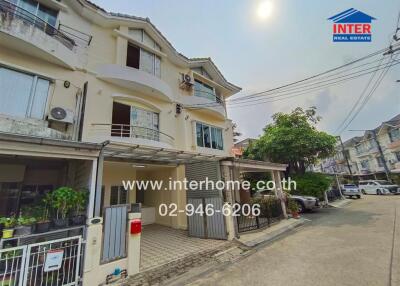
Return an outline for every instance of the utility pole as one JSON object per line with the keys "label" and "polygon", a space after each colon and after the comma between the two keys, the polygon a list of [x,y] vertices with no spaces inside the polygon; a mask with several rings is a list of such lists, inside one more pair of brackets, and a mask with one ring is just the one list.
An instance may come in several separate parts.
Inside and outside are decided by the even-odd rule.
{"label": "utility pole", "polygon": [[377,137],[376,130],[374,129],[373,131],[372,129],[373,137],[377,145],[378,150],[382,159],[385,172],[387,179],[387,180],[391,182],[390,176],[390,172],[383,152],[379,141]]}
{"label": "utility pole", "polygon": [[388,181],[391,182],[390,173],[384,154],[379,141],[377,137],[376,130],[374,129],[372,130],[348,130],[351,131],[368,131],[372,132],[373,136],[373,138],[377,146],[378,152],[380,153],[380,157],[382,158],[384,170],[385,170],[385,174]]}
{"label": "utility pole", "polygon": [[337,136],[337,139],[338,137],[341,145],[342,153],[347,163],[348,171],[349,169],[349,173],[353,178],[353,172],[352,174],[351,166],[349,162],[349,158],[348,158],[346,153],[345,150],[343,142],[341,138],[341,136]]}

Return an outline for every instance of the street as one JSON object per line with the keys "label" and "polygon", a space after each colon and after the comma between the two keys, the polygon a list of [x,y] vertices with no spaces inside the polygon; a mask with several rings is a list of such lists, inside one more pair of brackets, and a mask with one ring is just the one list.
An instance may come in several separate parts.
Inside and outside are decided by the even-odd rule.
{"label": "street", "polygon": [[353,200],[351,204],[343,208],[334,208],[319,210],[304,216],[312,221],[311,222],[280,240],[268,245],[259,248],[257,252],[241,260],[222,269],[201,278],[190,285],[198,285],[312,285],[399,285],[396,271],[392,272],[392,268],[399,271],[398,262],[398,251],[392,255],[393,246],[397,250],[396,245],[400,239],[398,226],[396,230],[398,234],[394,235],[394,224],[397,210],[400,204],[400,196],[364,196],[359,200]]}

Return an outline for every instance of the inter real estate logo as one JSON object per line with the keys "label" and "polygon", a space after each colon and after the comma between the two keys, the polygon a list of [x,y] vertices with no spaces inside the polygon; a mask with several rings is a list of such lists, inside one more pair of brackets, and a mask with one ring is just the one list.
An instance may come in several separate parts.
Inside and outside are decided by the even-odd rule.
{"label": "inter real estate logo", "polygon": [[353,8],[352,8],[333,16],[327,19],[333,21],[333,42],[371,42],[372,34],[372,20],[376,20],[375,18]]}

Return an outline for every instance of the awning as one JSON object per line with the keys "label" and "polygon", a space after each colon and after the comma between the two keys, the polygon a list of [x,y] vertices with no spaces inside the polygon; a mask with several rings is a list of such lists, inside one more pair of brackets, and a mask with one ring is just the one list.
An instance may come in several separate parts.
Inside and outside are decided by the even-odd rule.
{"label": "awning", "polygon": [[208,161],[219,161],[227,158],[226,156],[222,156],[199,153],[166,148],[160,148],[138,145],[119,143],[112,142],[104,148],[103,153],[106,161],[124,161],[129,162],[150,163],[179,164],[184,164]]}
{"label": "awning", "polygon": [[69,140],[57,139],[40,137],[36,136],[16,134],[0,132],[0,154],[4,155],[21,156],[30,156],[77,159],[89,159],[91,160],[97,158],[103,145],[94,143],[81,142]]}
{"label": "awning", "polygon": [[221,162],[221,165],[230,166],[232,166],[238,168],[240,172],[255,172],[276,171],[286,171],[287,165],[285,164],[274,163],[265,161],[261,161],[244,159],[234,159],[232,160],[226,160]]}

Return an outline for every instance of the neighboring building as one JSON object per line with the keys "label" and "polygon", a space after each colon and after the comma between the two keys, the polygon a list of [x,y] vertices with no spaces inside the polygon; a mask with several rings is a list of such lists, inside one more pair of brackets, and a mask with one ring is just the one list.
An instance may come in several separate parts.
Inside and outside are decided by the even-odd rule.
{"label": "neighboring building", "polygon": [[[344,153],[339,142],[336,148],[337,152],[333,158],[328,158],[323,160],[314,166],[314,171],[318,171],[328,173],[333,173],[350,174],[346,158],[348,159],[352,174],[358,176],[385,176],[385,162],[390,174],[400,173],[400,114],[387,121],[382,122],[380,126],[372,130],[365,132],[363,136],[354,137],[343,143]],[[382,150],[383,156],[379,150],[377,140]]]}
{"label": "neighboring building", "polygon": [[[22,249],[28,257],[39,246],[30,244],[44,239],[41,249],[58,248],[65,238],[76,254],[73,258],[76,263],[66,284],[76,282],[83,275],[83,285],[97,285],[106,281],[106,276],[118,269],[126,269],[129,275],[137,273],[140,267],[140,236],[127,235],[128,226],[140,217],[144,225],[156,223],[173,229],[187,229],[190,235],[207,238],[232,239],[236,234],[232,217],[216,216],[207,221],[200,217],[188,217],[181,211],[175,216],[161,216],[158,211],[159,205],[175,203],[179,210],[184,210],[186,203],[198,204],[210,200],[221,208],[224,201],[235,202],[232,194],[220,191],[200,192],[160,189],[134,190],[127,193],[123,187],[122,180],[188,180],[229,179],[236,163],[231,152],[233,145],[232,122],[226,116],[225,99],[241,90],[237,86],[228,82],[210,58],[188,58],[179,53],[148,19],[109,12],[85,0],[38,0],[0,0],[0,191],[2,198],[0,205],[0,216],[11,216],[40,203],[46,194],[61,186],[68,186],[89,191],[86,226],[64,227],[33,238],[1,241],[13,243]],[[256,169],[271,172],[279,179],[279,172],[285,169],[283,165],[263,163]],[[29,275],[42,266],[28,264],[30,272],[15,270],[14,275]],[[142,203],[141,211],[134,204],[130,213],[131,204]],[[150,253],[142,253],[142,257],[147,257]],[[76,239],[76,245],[68,240]],[[82,248],[83,256],[77,255]],[[160,251],[165,251],[160,244]]]}
{"label": "neighboring building", "polygon": [[247,138],[235,143],[233,148],[232,150],[235,157],[239,157],[239,158],[243,155],[243,151],[248,148],[251,144],[257,140],[258,139],[251,138]]}

